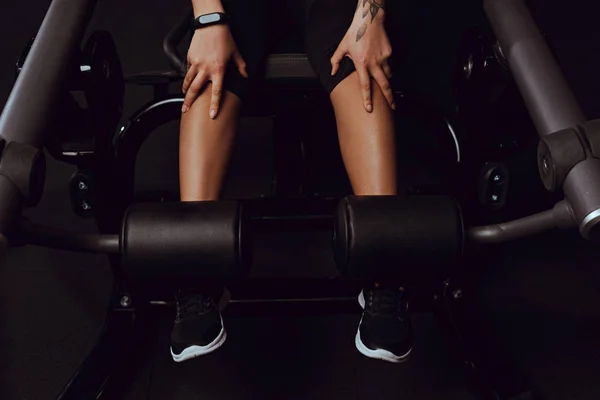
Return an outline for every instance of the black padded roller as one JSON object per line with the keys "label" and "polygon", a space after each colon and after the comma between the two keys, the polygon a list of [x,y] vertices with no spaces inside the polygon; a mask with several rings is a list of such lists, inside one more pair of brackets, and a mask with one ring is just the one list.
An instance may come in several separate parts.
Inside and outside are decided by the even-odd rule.
{"label": "black padded roller", "polygon": [[394,196],[350,196],[340,202],[335,217],[334,247],[336,262],[342,274],[358,278],[403,278],[410,275],[423,273],[427,274],[448,271],[449,267],[454,265],[461,260],[463,243],[463,225],[461,211],[455,199],[445,196],[417,196],[405,198]]}
{"label": "black padded roller", "polygon": [[122,228],[122,249],[123,264],[128,273],[135,278],[149,278],[180,279],[234,277],[243,274],[249,260],[247,237],[241,205],[234,201],[217,201],[213,202],[189,202],[143,203],[133,205],[127,210]]}

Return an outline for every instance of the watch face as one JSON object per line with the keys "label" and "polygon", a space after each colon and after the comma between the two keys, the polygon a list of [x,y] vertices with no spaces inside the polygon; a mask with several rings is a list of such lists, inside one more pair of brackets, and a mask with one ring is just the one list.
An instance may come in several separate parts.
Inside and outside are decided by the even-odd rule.
{"label": "watch face", "polygon": [[199,17],[198,21],[202,24],[207,24],[217,22],[221,20],[221,16],[219,14],[215,13],[211,14],[204,15]]}

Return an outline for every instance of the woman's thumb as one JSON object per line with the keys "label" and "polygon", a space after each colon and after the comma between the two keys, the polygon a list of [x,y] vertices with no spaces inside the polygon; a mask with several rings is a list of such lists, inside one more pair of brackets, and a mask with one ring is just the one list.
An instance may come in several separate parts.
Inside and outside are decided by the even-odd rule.
{"label": "woman's thumb", "polygon": [[239,52],[235,52],[237,53],[234,53],[234,61],[236,65],[238,68],[240,74],[246,78],[248,78],[248,75],[246,69],[246,63],[243,58]]}
{"label": "woman's thumb", "polygon": [[330,60],[332,67],[331,75],[334,76],[337,72],[339,68],[339,65],[346,53],[346,51],[342,44],[340,44],[333,55]]}

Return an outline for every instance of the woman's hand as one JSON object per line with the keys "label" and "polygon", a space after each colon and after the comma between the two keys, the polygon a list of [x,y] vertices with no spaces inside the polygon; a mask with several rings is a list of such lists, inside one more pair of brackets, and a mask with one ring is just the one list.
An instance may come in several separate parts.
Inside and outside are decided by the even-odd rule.
{"label": "woman's hand", "polygon": [[331,59],[332,69],[331,75],[335,75],[343,58],[347,56],[354,62],[358,75],[362,90],[361,90],[366,112],[372,112],[371,85],[371,77],[375,80],[381,89],[390,107],[395,110],[395,105],[390,83],[392,73],[388,61],[392,53],[391,45],[384,27],[384,0],[358,0],[359,2],[352,24]]}
{"label": "woman's hand", "polygon": [[236,65],[241,75],[247,78],[246,65],[239,52],[227,25],[215,25],[196,30],[192,39],[187,56],[188,70],[183,83],[182,90],[185,95],[184,104],[182,108],[183,113],[187,112],[200,94],[207,82],[212,82],[212,93],[209,112],[210,118],[214,119],[218,113],[223,87],[224,76],[228,62],[233,61]]}

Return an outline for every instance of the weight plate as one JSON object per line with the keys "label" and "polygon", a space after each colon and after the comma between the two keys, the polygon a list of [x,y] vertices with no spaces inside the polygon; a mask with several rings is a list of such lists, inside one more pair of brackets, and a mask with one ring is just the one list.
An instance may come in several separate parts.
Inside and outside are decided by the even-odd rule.
{"label": "weight plate", "polygon": [[84,89],[90,108],[100,107],[106,112],[110,112],[111,116],[120,118],[122,110],[125,87],[123,74],[116,47],[111,35],[105,31],[98,31],[93,33],[87,41],[82,54],[81,64],[80,69],[84,77],[85,87]]}

